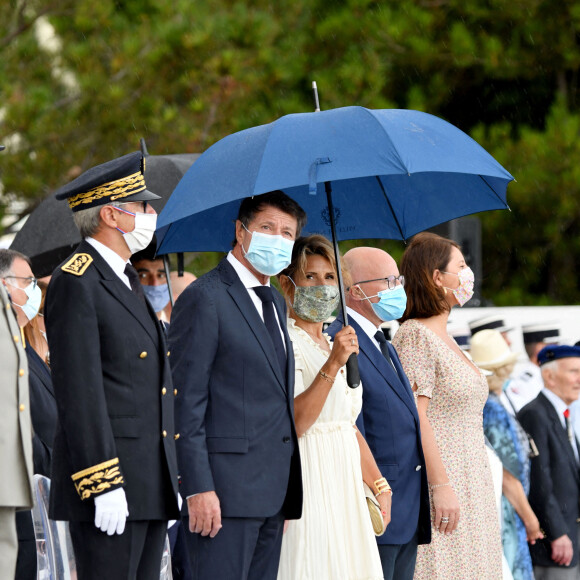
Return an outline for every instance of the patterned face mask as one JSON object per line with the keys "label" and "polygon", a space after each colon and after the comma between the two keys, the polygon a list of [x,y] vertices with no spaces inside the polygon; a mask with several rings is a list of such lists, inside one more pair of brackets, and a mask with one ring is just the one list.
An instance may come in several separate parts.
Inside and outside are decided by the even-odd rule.
{"label": "patterned face mask", "polygon": [[339,302],[339,291],[338,286],[334,285],[310,286],[297,286],[289,276],[290,281],[295,285],[294,303],[291,306],[298,317],[309,322],[322,322],[328,319],[337,307]]}
{"label": "patterned face mask", "polygon": [[474,293],[474,272],[468,267],[462,269],[459,273],[443,272],[444,273],[458,276],[459,280],[459,286],[454,289],[444,287],[452,291],[459,305],[462,306],[470,300]]}

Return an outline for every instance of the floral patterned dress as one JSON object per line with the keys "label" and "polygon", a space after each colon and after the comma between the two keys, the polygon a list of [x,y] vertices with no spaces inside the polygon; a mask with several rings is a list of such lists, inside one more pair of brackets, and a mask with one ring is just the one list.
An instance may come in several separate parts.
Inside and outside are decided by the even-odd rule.
{"label": "floral patterned dress", "polygon": [[460,503],[460,516],[458,528],[451,535],[445,535],[432,528],[432,544],[419,546],[414,578],[421,580],[500,580],[502,576],[502,550],[500,528],[494,495],[493,483],[485,445],[482,421],[482,413],[488,394],[488,386],[484,375],[476,370],[459,354],[454,351],[436,334],[417,320],[408,320],[401,325],[393,341],[411,385],[417,384],[416,397],[421,395],[430,398],[427,414],[446,472]]}

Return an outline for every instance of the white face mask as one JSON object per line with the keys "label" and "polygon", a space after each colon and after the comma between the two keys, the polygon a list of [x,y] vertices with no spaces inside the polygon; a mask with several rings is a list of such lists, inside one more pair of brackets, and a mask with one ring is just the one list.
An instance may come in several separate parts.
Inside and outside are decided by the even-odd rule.
{"label": "white face mask", "polygon": [[151,213],[145,213],[139,212],[135,213],[113,206],[114,209],[135,217],[135,226],[132,232],[125,232],[119,228],[116,229],[121,232],[128,247],[132,254],[144,249],[149,245],[155,232],[156,226],[157,214]]}
{"label": "white face mask", "polygon": [[[42,292],[36,283],[31,283],[23,289],[27,297],[27,302],[23,305],[13,303],[13,305],[21,309],[29,321],[30,321],[38,315],[40,306],[42,299]],[[16,288],[20,288],[9,283],[7,283]]]}

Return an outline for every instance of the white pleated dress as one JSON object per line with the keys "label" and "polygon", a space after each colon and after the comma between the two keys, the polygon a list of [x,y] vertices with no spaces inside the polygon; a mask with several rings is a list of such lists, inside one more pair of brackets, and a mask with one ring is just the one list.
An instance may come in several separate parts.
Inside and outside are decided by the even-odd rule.
{"label": "white pleated dress", "polygon": [[[291,520],[283,539],[278,580],[381,580],[383,576],[376,540],[372,528],[363,489],[359,447],[354,426],[362,405],[362,386],[351,390],[346,383],[346,372],[343,367],[336,379],[318,419],[299,440],[301,458],[304,494],[303,514],[301,520]],[[288,330],[293,343],[296,365],[295,396],[301,394],[313,381],[328,356],[304,331],[295,325],[293,319],[288,319]]]}

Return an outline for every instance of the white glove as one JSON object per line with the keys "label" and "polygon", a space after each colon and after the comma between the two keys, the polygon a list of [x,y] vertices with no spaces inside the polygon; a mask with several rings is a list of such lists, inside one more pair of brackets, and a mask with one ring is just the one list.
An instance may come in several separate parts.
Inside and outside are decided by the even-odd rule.
{"label": "white glove", "polygon": [[97,496],[94,498],[95,506],[95,526],[109,535],[118,534],[122,534],[125,528],[126,519],[129,515],[127,502],[125,493],[123,488],[118,488],[114,490]]}

